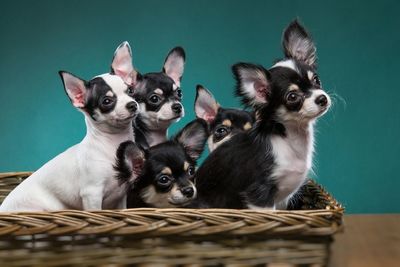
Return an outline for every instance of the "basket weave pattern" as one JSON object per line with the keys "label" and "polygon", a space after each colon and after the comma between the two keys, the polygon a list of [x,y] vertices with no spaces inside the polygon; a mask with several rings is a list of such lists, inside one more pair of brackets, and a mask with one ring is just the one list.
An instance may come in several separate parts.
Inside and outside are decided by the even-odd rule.
{"label": "basket weave pattern", "polygon": [[[301,210],[273,211],[268,212],[249,210],[215,209],[138,209],[90,211],[65,210],[53,212],[34,212],[0,213],[0,237],[13,236],[35,235],[39,234],[51,236],[70,235],[128,235],[138,238],[174,236],[190,237],[221,236],[227,237],[238,236],[283,236],[287,235],[294,236],[328,236],[334,234],[341,228],[343,211],[341,205],[316,183],[310,180],[302,189]],[[29,172],[0,174],[0,203],[11,190],[30,174]]]}

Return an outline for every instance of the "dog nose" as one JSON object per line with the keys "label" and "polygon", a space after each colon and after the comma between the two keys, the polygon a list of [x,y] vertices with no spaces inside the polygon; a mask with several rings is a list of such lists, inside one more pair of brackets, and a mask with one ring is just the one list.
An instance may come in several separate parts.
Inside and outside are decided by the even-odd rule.
{"label": "dog nose", "polygon": [[130,101],[132,102],[127,103],[126,107],[129,111],[134,112],[136,111],[138,107],[136,102],[134,101]]}
{"label": "dog nose", "polygon": [[193,197],[194,193],[194,191],[193,187],[189,186],[190,187],[186,187],[182,189],[181,190],[182,194],[187,197],[189,198]]}
{"label": "dog nose", "polygon": [[172,108],[172,109],[176,114],[180,114],[182,111],[182,105],[178,103],[174,103],[176,104],[173,104],[171,108]]}
{"label": "dog nose", "polygon": [[323,94],[319,96],[315,99],[315,103],[320,106],[323,107],[325,107],[327,105],[328,101],[327,97]]}

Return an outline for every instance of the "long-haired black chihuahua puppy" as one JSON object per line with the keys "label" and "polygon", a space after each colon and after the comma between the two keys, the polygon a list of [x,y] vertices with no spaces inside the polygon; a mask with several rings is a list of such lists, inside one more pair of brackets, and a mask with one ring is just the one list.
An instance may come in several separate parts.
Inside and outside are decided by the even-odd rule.
{"label": "long-haired black chihuahua puppy", "polygon": [[276,205],[289,199],[299,188],[304,182],[312,164],[313,144],[313,127],[316,119],[327,111],[331,102],[329,97],[322,89],[321,84],[316,72],[316,48],[309,34],[297,21],[293,21],[285,30],[283,36],[283,47],[285,58],[277,63],[268,70],[261,66],[248,63],[239,63],[233,66],[233,72],[237,82],[237,94],[246,106],[253,107],[256,112],[256,123],[250,131],[237,134],[214,151],[205,161],[196,173],[196,184],[198,197],[192,207],[274,209]]}
{"label": "long-haired black chihuahua puppy", "polygon": [[204,148],[207,137],[207,127],[204,121],[200,120],[195,120],[184,127],[175,137],[168,141],[149,148],[148,150],[144,150],[131,141],[127,141],[121,144],[117,152],[117,161],[115,167],[117,173],[117,177],[121,183],[129,182],[127,208],[150,207],[163,208],[184,206],[196,197],[196,189],[193,182],[196,163]]}

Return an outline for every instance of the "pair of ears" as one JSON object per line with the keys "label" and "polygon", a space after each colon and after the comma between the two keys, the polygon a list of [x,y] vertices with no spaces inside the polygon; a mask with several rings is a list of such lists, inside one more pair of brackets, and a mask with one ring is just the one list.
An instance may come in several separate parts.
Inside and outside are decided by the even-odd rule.
{"label": "pair of ears", "polygon": [[[232,70],[237,83],[236,94],[242,98],[242,102],[247,106],[256,108],[268,103],[270,97],[272,92],[271,87],[271,75],[269,71],[262,66],[249,63],[238,63],[233,66]],[[284,31],[282,43],[284,54],[287,60],[293,60],[309,66],[314,69],[316,68],[316,47],[310,35],[302,25],[295,19]]]}
{"label": "pair of ears", "polygon": [[[203,151],[208,136],[207,133],[207,124],[202,120],[194,120],[185,126],[173,139],[173,141],[181,145],[184,149],[186,153],[193,161],[197,161]],[[140,175],[144,167],[147,154],[152,153],[143,149],[138,145],[131,141],[126,141],[120,145],[117,151],[117,163],[116,168],[121,173],[127,173],[129,178],[130,179],[134,179]]]}
{"label": "pair of ears", "polygon": [[[112,60],[110,73],[118,76],[129,86],[134,88],[138,80],[138,74],[133,65],[131,48],[128,42],[125,41],[118,46],[115,52]],[[65,90],[73,105],[78,108],[83,108],[85,105],[85,101],[87,97],[87,82],[84,80],[66,71],[60,71],[59,73],[63,82]],[[178,87],[180,87],[180,82],[183,75],[185,59],[185,53],[182,47],[174,47],[168,54],[165,60],[162,71],[171,78]]]}

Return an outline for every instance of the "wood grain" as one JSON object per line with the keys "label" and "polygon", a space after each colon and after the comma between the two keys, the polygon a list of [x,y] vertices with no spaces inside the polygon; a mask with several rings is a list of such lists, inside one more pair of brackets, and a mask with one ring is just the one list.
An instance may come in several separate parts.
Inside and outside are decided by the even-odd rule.
{"label": "wood grain", "polygon": [[344,218],[345,227],[344,233],[336,234],[335,241],[332,245],[330,267],[383,267],[400,266],[400,214],[383,214],[381,215],[346,215]]}

